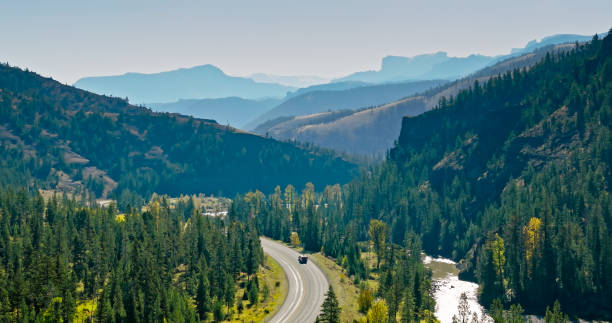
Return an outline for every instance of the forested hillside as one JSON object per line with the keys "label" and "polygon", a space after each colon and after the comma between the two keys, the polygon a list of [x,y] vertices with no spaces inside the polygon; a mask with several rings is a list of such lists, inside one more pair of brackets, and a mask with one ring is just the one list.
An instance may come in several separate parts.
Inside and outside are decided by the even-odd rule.
{"label": "forested hillside", "polygon": [[148,211],[142,213],[132,208],[127,214],[119,214],[112,208],[84,208],[73,200],[55,197],[46,202],[40,195],[31,196],[25,191],[0,190],[0,321],[5,322],[102,322],[193,322],[221,320],[236,301],[237,281],[242,274],[256,284],[255,274],[263,260],[263,254],[254,222],[246,220],[231,223],[201,215],[191,201],[180,203],[172,209],[164,198],[152,200]]}
{"label": "forested hillside", "polygon": [[365,155],[374,155],[382,159],[387,151],[392,148],[400,133],[401,127],[401,117],[406,116],[416,116],[435,107],[442,97],[456,96],[458,92],[469,88],[475,81],[484,82],[491,78],[515,69],[526,69],[541,61],[547,54],[551,54],[568,51],[575,47],[575,43],[543,47],[533,52],[505,60],[481,70],[467,77],[447,83],[424,92],[405,98],[386,104],[365,109],[355,110],[351,113],[326,113],[323,119],[320,114],[315,114],[292,118],[279,118],[262,125],[255,130],[259,133],[269,133],[273,138],[282,139],[289,139],[312,143],[321,147],[329,148],[350,154]]}
{"label": "forested hillside", "polygon": [[[413,255],[419,242],[426,253],[461,260],[462,276],[480,283],[480,300],[487,308],[496,298],[506,306],[519,303],[529,313],[543,314],[557,299],[570,315],[586,318],[608,319],[612,318],[612,238],[612,198],[609,187],[612,175],[612,35],[566,51],[545,55],[541,62],[525,70],[516,69],[460,91],[456,96],[442,99],[436,108],[419,116],[404,118],[400,137],[383,165],[363,173],[361,178],[342,187],[327,187],[318,198],[308,186],[296,202],[290,202],[297,196],[292,188],[267,197],[267,207],[233,206],[244,213],[258,214],[258,225],[264,234],[287,241],[295,230],[306,250],[320,250],[338,260],[350,274],[358,277],[365,271],[357,246],[360,241],[371,240],[381,261],[381,289],[378,293],[390,304],[400,304],[399,295],[406,295],[403,280],[394,280],[401,271],[391,269],[396,262],[393,253],[404,247]],[[260,194],[246,196],[241,203],[263,199]]]}
{"label": "forested hillside", "polygon": [[239,131],[233,128],[218,125],[213,121],[163,113],[154,113],[147,109],[130,105],[124,100],[92,94],[7,65],[0,65],[0,149],[2,153],[0,183],[58,189],[75,194],[87,191],[95,193],[97,197],[118,195],[129,196],[135,194],[147,197],[154,192],[176,195],[183,193],[232,194],[256,188],[270,192],[276,184],[303,185],[310,180],[320,185],[351,180],[355,166],[330,153],[312,148],[303,148]]}
{"label": "forested hillside", "polygon": [[[327,90],[325,85],[315,86],[311,88],[322,88],[325,90],[319,90],[311,91],[288,98],[277,106],[264,113],[256,119],[253,123],[260,122],[254,127],[261,135],[271,131],[271,129],[261,129],[260,125],[266,121],[280,117],[293,116],[299,116],[346,109],[359,109],[379,105],[390,102],[422,92],[441,85],[446,81],[436,80],[427,80],[425,81],[415,81],[399,83],[393,83],[374,85],[368,85],[339,90]],[[286,137],[279,136],[274,138],[283,139],[290,139]]]}
{"label": "forested hillside", "polygon": [[515,70],[461,92],[456,97],[442,100],[437,109],[414,118],[404,118],[401,135],[388,163],[380,170],[352,189],[357,207],[375,211],[380,216],[404,224],[421,234],[425,250],[459,259],[465,258],[466,276],[472,273],[481,286],[481,301],[488,305],[496,297],[507,303],[518,302],[530,311],[541,312],[557,298],[569,313],[585,316],[610,318],[612,311],[609,301],[612,288],[612,240],[609,233],[612,226],[612,199],[608,191],[612,173],[612,36],[567,52],[546,56],[542,62],[527,71]]}
{"label": "forested hillside", "polygon": [[[422,249],[419,237],[413,233],[406,231],[389,233],[390,225],[377,220],[362,224],[365,215],[351,212],[346,207],[348,201],[345,196],[346,192],[338,185],[328,186],[321,192],[317,192],[312,184],[308,183],[301,192],[291,185],[282,190],[277,186],[273,194],[267,196],[257,190],[235,198],[229,212],[230,219],[244,219],[253,216],[261,233],[274,239],[282,240],[291,244],[304,247],[305,252],[320,252],[333,259],[342,267],[347,278],[359,287],[359,312],[370,317],[372,311],[374,297],[380,298],[386,309],[379,320],[365,321],[365,316],[361,322],[394,322],[396,317],[402,318],[402,322],[437,322],[433,316],[435,309],[435,302],[432,296],[431,272],[425,268],[420,258]],[[373,253],[376,260],[368,261],[364,253]]]}

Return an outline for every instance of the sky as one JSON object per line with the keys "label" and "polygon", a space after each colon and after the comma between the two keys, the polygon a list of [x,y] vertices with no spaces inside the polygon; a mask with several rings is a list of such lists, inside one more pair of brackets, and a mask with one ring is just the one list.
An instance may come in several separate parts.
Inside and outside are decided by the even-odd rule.
{"label": "sky", "polygon": [[229,74],[245,76],[259,72],[281,75],[316,75],[326,77],[340,77],[357,71],[379,69],[382,57],[389,55],[410,56],[444,50],[454,57],[472,54],[496,55],[508,53],[511,48],[523,47],[528,41],[555,34],[568,33],[591,35],[612,28],[612,0],[461,0],[302,0],[252,0],[184,1],[132,0],[27,0],[0,1],[0,61],[26,68],[69,84],[84,76],[115,75],[130,72],[151,73],[206,64],[216,65]]}

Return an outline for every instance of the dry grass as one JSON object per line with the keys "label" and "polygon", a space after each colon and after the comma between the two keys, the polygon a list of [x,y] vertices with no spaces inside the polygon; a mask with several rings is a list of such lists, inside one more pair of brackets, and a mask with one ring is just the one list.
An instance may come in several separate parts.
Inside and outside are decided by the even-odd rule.
{"label": "dry grass", "polygon": [[338,265],[335,261],[319,253],[315,253],[310,255],[312,259],[321,269],[327,277],[338,299],[339,304],[342,310],[340,318],[341,322],[353,322],[353,320],[358,320],[362,315],[358,310],[357,300],[359,293],[359,287],[354,284],[346,275],[342,267]]}

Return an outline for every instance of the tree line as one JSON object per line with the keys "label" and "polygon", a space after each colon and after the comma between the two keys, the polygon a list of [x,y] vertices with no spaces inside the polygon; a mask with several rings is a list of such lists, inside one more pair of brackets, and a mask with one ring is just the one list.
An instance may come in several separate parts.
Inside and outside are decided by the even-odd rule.
{"label": "tree line", "polygon": [[[66,192],[118,199],[128,195],[133,195],[147,201],[153,193],[173,195],[206,193],[231,196],[237,192],[259,189],[268,192],[277,184],[303,185],[309,181],[321,185],[352,180],[357,166],[349,163],[330,151],[311,146],[300,146],[238,131],[218,124],[213,121],[166,113],[155,113],[145,108],[129,105],[125,100],[98,95],[68,86],[6,64],[0,64],[0,152],[4,158],[0,162],[0,185],[15,185],[21,187],[50,189],[60,187]],[[100,174],[107,175],[104,181]]]}
{"label": "tree line", "polygon": [[147,211],[132,209],[120,215],[114,207],[85,207],[73,199],[55,196],[46,201],[39,194],[31,194],[24,190],[1,189],[0,195],[0,321],[33,322],[71,322],[83,304],[93,304],[92,313],[87,313],[84,318],[102,322],[194,322],[225,319],[236,300],[237,281],[240,275],[246,275],[251,282],[263,260],[263,253],[254,221],[234,222],[203,216],[194,205],[171,208],[164,197],[151,201]]}
{"label": "tree line", "polygon": [[527,313],[544,315],[557,302],[569,315],[586,318],[609,319],[612,314],[612,238],[612,197],[609,190],[612,170],[612,34],[601,40],[596,35],[590,43],[569,45],[573,50],[547,54],[543,60],[528,70],[514,70],[460,92],[456,96],[442,99],[437,108],[417,117],[405,117],[399,139],[382,165],[364,170],[359,178],[343,186],[327,186],[318,194],[309,183],[300,193],[292,186],[278,187],[269,196],[255,191],[236,198],[229,214],[254,216],[261,232],[273,238],[301,244],[306,250],[319,251],[335,259],[357,281],[367,277],[371,269],[362,261],[360,244],[369,240],[377,255],[380,289],[376,294],[385,300],[390,320],[414,299],[416,317],[424,317],[428,304],[427,274],[418,261],[420,251],[461,261],[461,277],[479,282],[479,301],[488,308],[495,303],[503,309],[519,306]]}
{"label": "tree line", "polygon": [[[401,317],[403,321],[410,322],[423,319],[427,321],[434,321],[435,302],[432,296],[431,273],[423,264],[421,260],[422,249],[420,239],[415,233],[406,231],[402,240],[398,244],[390,241],[389,228],[384,222],[374,220],[368,225],[369,231],[366,245],[359,236],[358,221],[346,209],[345,191],[338,185],[328,186],[321,192],[317,192],[310,182],[300,192],[290,185],[283,190],[278,186],[272,194],[267,196],[259,191],[238,195],[234,198],[228,214],[229,219],[243,221],[250,218],[254,218],[261,233],[272,238],[301,246],[308,252],[320,252],[336,261],[346,272],[356,285],[360,286],[360,310],[365,316],[380,315],[380,308],[384,306],[384,320],[394,321],[396,317]],[[333,322],[328,317],[336,317],[332,290],[329,291],[327,304],[329,308],[325,310],[320,322]],[[371,242],[377,258],[376,266],[372,269],[362,255],[362,251],[368,251]],[[378,289],[372,290],[361,282],[372,277],[377,277]],[[376,303],[374,297],[380,299]]]}

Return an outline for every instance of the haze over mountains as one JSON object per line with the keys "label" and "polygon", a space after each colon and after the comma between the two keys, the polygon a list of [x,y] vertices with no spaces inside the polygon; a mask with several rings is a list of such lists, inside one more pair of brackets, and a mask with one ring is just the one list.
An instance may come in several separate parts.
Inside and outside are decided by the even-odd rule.
{"label": "haze over mountains", "polygon": [[257,82],[264,83],[277,83],[283,85],[292,87],[301,88],[310,86],[329,82],[332,78],[327,78],[316,76],[307,76],[309,75],[296,76],[278,75],[262,73],[256,73],[248,77]]}
{"label": "haze over mountains", "polygon": [[56,1],[5,1],[0,12],[0,189],[0,322],[39,323],[59,322],[124,323],[175,322],[384,323],[416,322],[528,323],[612,322],[612,57],[611,0],[563,1],[281,1],[100,1]]}
{"label": "haze over mountains", "polygon": [[73,86],[96,93],[124,98],[129,98],[130,102],[137,103],[159,102],[161,103],[172,102],[183,99],[219,98],[237,96],[247,99],[259,99],[273,97],[284,97],[287,92],[296,88],[273,83],[260,83],[248,78],[229,76],[213,65],[198,66],[151,74],[131,73],[115,76],[86,77],[78,80]]}
{"label": "haze over mountains", "polygon": [[182,99],[176,102],[164,103],[149,103],[145,105],[156,111],[161,112],[177,113],[200,118],[213,119],[222,124],[244,129],[247,123],[278,104],[283,100],[273,98],[258,100],[245,99],[238,97],[228,97],[224,98],[213,99],[209,98],[205,99]]}
{"label": "haze over mountains", "polygon": [[[412,81],[400,83],[378,84],[374,85],[353,87],[342,90],[319,90],[311,91],[287,99],[277,106],[262,114],[256,119],[248,124],[247,129],[258,125],[268,120],[286,116],[298,116],[323,112],[347,109],[356,109],[364,107],[379,105],[384,103],[391,102],[432,88],[447,82],[440,80],[425,80],[423,81]],[[342,82],[343,85],[355,85],[360,83],[350,82]]]}
{"label": "haze over mountains", "polygon": [[452,80],[466,76],[478,70],[495,63],[509,58],[523,54],[548,45],[579,41],[580,42],[588,41],[592,36],[588,36],[569,34],[563,34],[546,37],[539,41],[535,40],[531,41],[523,48],[518,48],[512,49],[509,55],[487,56],[474,54],[466,57],[450,57],[447,53],[443,51],[431,54],[418,55],[413,57],[389,56],[383,58],[380,70],[376,71],[367,71],[359,72],[340,78],[334,80],[335,82],[352,81],[357,81],[373,83],[393,82],[404,80],[420,80],[443,79]]}
{"label": "haze over mountains", "polygon": [[435,107],[441,98],[455,96],[459,91],[469,88],[476,80],[483,82],[494,76],[516,69],[523,69],[533,65],[540,61],[549,53],[565,52],[574,48],[574,43],[558,45],[551,45],[523,55],[507,59],[496,64],[483,69],[467,77],[440,86],[420,94],[376,107],[350,111],[336,111],[293,117],[280,117],[261,124],[253,130],[261,135],[265,134],[280,140],[293,140],[313,143],[317,145],[351,154],[374,156],[378,158],[384,157],[386,151],[392,147],[399,133],[401,126],[398,117],[405,116],[416,116]]}
{"label": "haze over mountains", "polygon": [[[255,129],[259,134],[268,134],[278,139],[293,139],[319,144],[323,146],[359,154],[383,154],[391,145],[399,130],[399,124],[388,124],[399,115],[416,115],[431,108],[433,99],[417,104],[418,100],[400,101],[400,105],[387,105],[393,102],[439,86],[445,82],[464,77],[507,60],[550,45],[590,40],[590,36],[560,34],[528,42],[525,47],[512,49],[509,54],[496,56],[472,55],[465,57],[451,57],[445,51],[411,57],[389,56],[383,58],[380,70],[357,72],[334,80],[313,76],[282,76],[262,73],[252,74],[250,78],[230,76],[217,67],[209,65],[152,74],[128,73],[124,75],[82,78],[74,85],[97,93],[129,98],[131,102],[143,104],[156,110],[182,114],[214,120],[247,130]],[[371,144],[356,144],[332,128],[337,126],[340,132],[365,130],[352,127],[356,124],[367,126],[372,132],[384,128],[388,135],[383,138],[374,135]],[[387,108],[371,110],[369,114],[356,112],[372,106],[383,106]],[[383,110],[386,117],[381,116]]]}
{"label": "haze over mountains", "polygon": [[94,192],[96,197],[106,197],[111,193],[132,192],[146,197],[154,192],[178,195],[182,193],[233,194],[254,189],[271,192],[275,186],[291,184],[299,187],[308,182],[322,185],[348,181],[352,178],[355,166],[330,153],[311,148],[305,148],[248,133],[207,120],[166,113],[156,113],[143,107],[130,105],[123,99],[98,95],[66,85],[27,71],[0,64],[0,149],[1,155],[0,184],[37,185],[42,188],[50,188],[78,195],[87,190]]}

